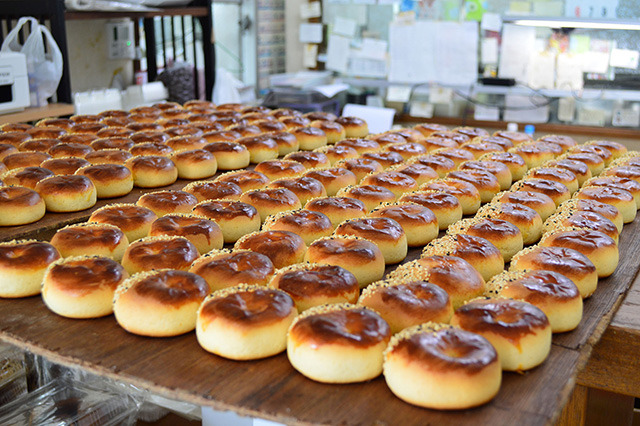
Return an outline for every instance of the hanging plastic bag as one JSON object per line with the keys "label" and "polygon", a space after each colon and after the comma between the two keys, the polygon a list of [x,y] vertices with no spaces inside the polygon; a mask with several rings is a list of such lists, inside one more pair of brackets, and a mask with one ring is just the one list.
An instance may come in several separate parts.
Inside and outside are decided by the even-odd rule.
{"label": "hanging plastic bag", "polygon": [[[26,55],[31,101],[31,106],[43,106],[47,104],[47,99],[53,95],[57,89],[63,72],[63,59],[61,51],[47,27],[41,24],[33,17],[21,17],[14,28],[8,34],[0,48],[0,52],[6,52],[10,51],[22,53]],[[23,46],[19,43],[18,34],[22,27],[30,22],[30,32]]]}

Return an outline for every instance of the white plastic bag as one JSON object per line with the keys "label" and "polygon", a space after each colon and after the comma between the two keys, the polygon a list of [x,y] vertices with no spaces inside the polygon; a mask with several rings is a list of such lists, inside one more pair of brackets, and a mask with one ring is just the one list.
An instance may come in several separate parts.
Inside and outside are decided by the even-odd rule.
{"label": "white plastic bag", "polygon": [[216,74],[216,78],[212,96],[212,100],[216,104],[233,103],[237,103],[241,102],[240,94],[239,90],[244,87],[244,83],[236,78],[229,72],[223,68],[217,68]]}
{"label": "white plastic bag", "polygon": [[[14,28],[8,34],[0,48],[0,52],[10,51],[23,53],[26,55],[31,99],[31,106],[43,106],[47,104],[47,99],[55,93],[61,78],[63,69],[63,58],[60,50],[49,30],[46,26],[42,25],[33,17],[21,17]],[[20,45],[18,38],[18,34],[22,27],[28,23],[31,23],[31,31],[24,44]]]}

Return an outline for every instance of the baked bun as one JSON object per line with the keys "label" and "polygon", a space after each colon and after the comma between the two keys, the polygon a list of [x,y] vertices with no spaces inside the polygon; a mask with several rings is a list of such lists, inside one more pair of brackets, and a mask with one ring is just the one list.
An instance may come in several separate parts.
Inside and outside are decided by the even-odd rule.
{"label": "baked bun", "polygon": [[301,127],[301,128],[292,129],[291,133],[297,138],[299,145],[299,149],[307,151],[315,149],[327,145],[327,137],[325,132],[321,129],[317,127]]}
{"label": "baked bun", "polygon": [[212,142],[204,146],[203,149],[211,153],[215,156],[219,170],[237,170],[248,166],[250,162],[250,154],[248,149],[243,145],[231,141],[225,142],[221,141],[219,142]]}
{"label": "baked bun", "polygon": [[526,180],[531,178],[538,179],[543,179],[557,182],[566,186],[572,194],[578,190],[579,188],[577,177],[574,173],[566,169],[558,168],[539,167],[530,169],[524,179]]}
{"label": "baked bun", "polygon": [[257,164],[254,170],[267,176],[271,181],[279,179],[290,178],[294,178],[302,175],[307,169],[301,164],[297,162],[289,160],[268,160]]}
{"label": "baked bun", "polygon": [[394,283],[406,283],[418,281],[426,281],[432,283],[445,290],[449,296],[454,310],[467,301],[484,294],[486,287],[484,279],[471,264],[462,258],[446,255],[432,255],[422,257],[416,260],[403,264],[390,274],[389,279]]}
{"label": "baked bun", "polygon": [[417,182],[409,176],[399,172],[387,171],[386,172],[372,173],[364,177],[361,182],[362,185],[375,185],[385,187],[394,193],[398,199],[400,197],[405,193],[415,191],[418,187]]}
{"label": "baked bun", "polygon": [[132,275],[136,273],[157,269],[164,269],[169,267],[176,270],[188,270],[191,264],[199,255],[197,248],[188,239],[178,236],[170,236],[162,235],[146,237],[133,242],[128,246],[125,252],[121,263],[127,272]]}
{"label": "baked bun", "polygon": [[[171,138],[164,143],[171,148],[175,151],[173,152],[178,152],[188,150],[194,150],[201,149],[208,144],[208,140],[198,136],[194,135],[190,136],[186,135],[184,136],[176,136]],[[202,131],[195,129],[201,133],[202,135]],[[167,130],[165,133],[169,134]]]}
{"label": "baked bun", "polygon": [[402,283],[394,281],[380,281],[370,285],[364,289],[358,301],[359,305],[365,306],[379,313],[389,324],[392,334],[398,333],[406,328],[430,321],[448,323],[453,313],[452,303],[447,292],[437,285],[424,281],[418,281]]}
{"label": "baked bun", "polygon": [[13,226],[22,225],[35,222],[44,217],[46,210],[45,202],[38,192],[28,188],[19,186],[6,186],[0,188],[0,226]]}
{"label": "baked bun", "polygon": [[441,178],[445,177],[447,173],[456,169],[456,164],[450,159],[445,157],[434,155],[424,155],[422,156],[414,157],[407,162],[410,164],[419,164],[427,166],[432,168]]}
{"label": "baked bun", "polygon": [[478,160],[468,161],[461,164],[459,168],[461,171],[472,170],[478,170],[492,174],[498,181],[500,190],[504,190],[509,189],[512,183],[512,176],[508,167],[504,164],[499,162],[486,160],[482,161]]}
{"label": "baked bun", "polygon": [[153,337],[168,337],[187,333],[195,328],[198,308],[209,292],[209,287],[204,279],[195,274],[183,271],[165,269],[146,272],[135,275],[124,281],[116,290],[113,303],[115,318],[119,325],[129,332],[135,334]]}
{"label": "baked bun", "polygon": [[462,258],[469,262],[482,276],[485,281],[489,280],[493,276],[501,272],[504,268],[504,259],[500,251],[490,242],[484,238],[471,235],[461,234],[448,234],[443,237],[433,240],[423,249],[422,254],[423,257],[438,255],[449,255]]}
{"label": "baked bun", "polygon": [[267,134],[255,136],[247,136],[236,140],[235,142],[245,146],[249,151],[251,163],[256,164],[263,161],[277,158],[279,154],[279,148],[277,142]]}
{"label": "baked bun", "polygon": [[302,206],[299,200],[293,192],[284,188],[261,189],[244,192],[240,197],[240,201],[254,206],[257,210],[260,216],[261,221],[264,222],[268,216],[284,212],[300,209]]}
{"label": "baked bun", "polygon": [[[95,165],[100,164],[115,164],[122,165],[129,159],[133,157],[133,151],[128,151],[117,149],[106,149],[104,150],[91,152],[84,157],[88,162]],[[159,154],[166,155],[163,153],[159,153],[156,151],[153,155]]]}
{"label": "baked bun", "polygon": [[613,239],[617,245],[619,238],[619,231],[613,222],[597,213],[585,211],[574,211],[566,210],[558,212],[550,217],[543,225],[543,233],[553,233],[559,228],[570,227],[589,229],[601,232]]}
{"label": "baked bun", "polygon": [[305,177],[309,177],[320,181],[325,188],[328,196],[333,196],[342,188],[351,185],[357,185],[357,178],[354,173],[344,168],[338,167],[331,167],[329,168],[321,168],[308,170],[304,175]]}
{"label": "baked bun", "polygon": [[264,188],[269,182],[269,178],[262,173],[250,170],[241,170],[237,171],[227,172],[218,176],[215,180],[217,182],[231,182],[237,184],[242,190],[244,192],[252,190]]}
{"label": "baked bun", "polygon": [[314,111],[303,114],[304,117],[313,121],[319,120],[326,121],[335,121],[338,117],[334,114],[329,112],[321,111]]}
{"label": "baked bun", "polygon": [[377,245],[383,255],[386,264],[395,264],[404,260],[407,254],[408,249],[406,237],[404,230],[395,220],[387,218],[361,218],[344,221],[335,229],[335,235],[340,236],[346,236],[350,235],[364,238],[372,242]]}
{"label": "baked bun", "polygon": [[436,190],[421,190],[406,194],[399,198],[398,203],[414,203],[422,206],[428,208],[437,219],[437,223],[439,230],[444,230],[454,223],[460,220],[463,215],[463,210],[459,199],[450,193]]}
{"label": "baked bun", "polygon": [[290,362],[295,369],[310,379],[325,383],[349,383],[365,381],[375,378],[382,372],[383,352],[389,342],[391,335],[389,326],[380,315],[369,309],[349,304],[336,304],[316,307],[309,309],[296,318],[289,329],[287,340],[287,354]]}
{"label": "baked bun", "polygon": [[563,135],[548,135],[541,137],[537,140],[539,141],[556,144],[561,147],[563,151],[567,151],[570,148],[577,145],[577,143],[574,139],[569,136]]}
{"label": "baked bun", "polygon": [[542,235],[543,223],[539,214],[531,208],[521,204],[493,202],[481,207],[477,213],[475,218],[483,218],[504,220],[519,228],[522,235],[523,245],[529,245],[536,243]]}
{"label": "baked bun", "polygon": [[543,193],[531,191],[515,190],[498,193],[491,203],[508,203],[519,204],[530,208],[536,211],[544,221],[556,211],[556,205],[553,199]]}
{"label": "baked bun", "polygon": [[317,151],[301,151],[297,152],[292,152],[286,155],[285,155],[284,159],[298,162],[304,165],[308,169],[322,168],[331,166],[331,162],[328,157],[324,153]]}
{"label": "baked bun", "polygon": [[132,171],[135,186],[143,188],[152,188],[166,186],[176,182],[178,175],[178,169],[171,159],[160,156],[138,156],[128,159],[125,164]]}
{"label": "baked bun", "polygon": [[73,157],[84,158],[88,154],[95,150],[90,146],[85,145],[77,143],[59,143],[49,149],[47,152],[52,158],[56,158]]}
{"label": "baked bun", "polygon": [[110,258],[118,262],[120,262],[129,243],[128,239],[122,230],[116,226],[105,223],[84,222],[82,223],[69,225],[58,230],[51,239],[51,243],[59,252],[62,257],[80,256],[88,254]]}
{"label": "baked bun", "polygon": [[501,253],[506,264],[516,253],[523,249],[523,238],[519,228],[505,220],[495,218],[475,217],[474,218],[464,219],[450,226],[447,231],[448,234],[464,234],[484,238],[496,247]]}
{"label": "baked bun", "polygon": [[472,152],[462,148],[444,148],[433,151],[433,154],[447,158],[448,158],[454,161],[456,168],[460,166],[463,162],[472,160],[476,159]]}
{"label": "baked bun", "polygon": [[528,169],[528,167],[524,159],[518,154],[510,152],[504,152],[502,153],[489,153],[482,156],[477,160],[484,161],[494,161],[502,163],[508,167],[512,175],[512,180],[515,182],[523,178]]}
{"label": "baked bun", "polygon": [[224,243],[221,229],[214,221],[201,216],[181,213],[175,213],[164,215],[155,220],[151,225],[149,236],[178,236],[183,237],[190,241],[196,248],[201,255],[215,249],[221,249]]}
{"label": "baked bun", "polygon": [[134,145],[134,143],[131,139],[127,138],[119,137],[112,137],[106,138],[97,139],[91,142],[90,147],[94,150],[114,149],[127,150],[131,149]]}
{"label": "baked bun", "polygon": [[285,156],[288,154],[295,152],[299,150],[299,143],[297,138],[292,134],[288,132],[276,132],[269,135],[276,143],[278,147],[278,156]]}
{"label": "baked bun", "polygon": [[571,193],[567,186],[561,183],[552,180],[546,179],[530,178],[526,177],[522,180],[517,182],[512,186],[511,191],[528,191],[541,193],[546,195],[552,199],[557,207],[563,202],[567,200],[571,197]]}
{"label": "baked bun", "polygon": [[441,124],[433,123],[422,123],[414,126],[414,129],[419,131],[421,133],[426,137],[430,135],[435,132],[447,131],[450,129],[446,126]]}
{"label": "baked bun", "polygon": [[[17,150],[13,145],[5,145],[14,149],[9,149],[5,148],[3,151],[15,152],[20,151],[31,151],[46,152],[52,147],[61,143],[58,139],[38,139],[34,140],[28,140],[20,144]],[[2,158],[8,154],[7,152]]]}
{"label": "baked bun", "polygon": [[61,175],[47,178],[38,182],[35,189],[45,201],[47,211],[56,212],[72,212],[84,210],[94,206],[97,199],[97,194],[96,187],[90,179],[84,176],[76,175]]}
{"label": "baked bun", "polygon": [[[594,154],[600,157],[603,161],[606,168],[613,160],[613,156],[611,152],[605,148],[593,145],[588,145],[579,145],[571,147],[567,152],[569,154]],[[598,173],[593,174],[597,175]]]}
{"label": "baked bun", "polygon": [[164,143],[170,139],[169,135],[163,132],[159,131],[139,131],[141,132],[136,132],[129,137],[136,144],[140,144],[149,142],[154,143]]}
{"label": "baked bun", "polygon": [[0,242],[0,298],[19,298],[32,296],[40,293],[43,276],[48,266],[60,258],[60,254],[54,246],[48,243],[32,240],[15,240],[6,242]]}
{"label": "baked bun", "polygon": [[97,164],[83,167],[77,170],[74,174],[88,177],[92,182],[96,189],[97,198],[111,198],[123,196],[131,192],[134,184],[132,173],[128,168],[122,165],[114,164]]}
{"label": "baked bun", "polygon": [[196,197],[192,194],[185,191],[175,190],[164,190],[143,194],[136,203],[139,206],[145,207],[151,210],[159,217],[169,214],[176,213],[187,213],[191,212],[198,202]]}
{"label": "baked bun", "polygon": [[572,281],[560,273],[550,271],[541,270],[537,271],[506,271],[492,278],[488,285],[488,294],[497,297],[503,297],[526,301],[534,305],[544,312],[548,319],[553,333],[559,333],[573,330],[578,326],[581,320],[583,311],[583,301],[578,289]]}
{"label": "baked bun", "polygon": [[88,219],[89,222],[93,222],[109,224],[117,227],[123,231],[129,242],[131,242],[147,236],[150,229],[151,223],[157,219],[157,215],[150,209],[132,204],[123,204],[109,204],[94,211]]}
{"label": "baked bun", "polygon": [[549,321],[544,312],[534,305],[523,301],[503,298],[479,298],[468,302],[456,310],[451,320],[451,324],[484,337],[493,345],[498,353],[502,369],[508,371],[525,371],[540,365],[550,354],[552,330]]}
{"label": "baked bun", "polygon": [[570,160],[579,161],[587,165],[591,172],[592,176],[597,176],[604,170],[605,164],[604,160],[601,157],[594,153],[586,152],[568,152],[559,157],[559,159],[566,159]]}
{"label": "baked bun", "polygon": [[330,162],[331,166],[335,166],[337,162],[342,160],[353,159],[358,158],[359,154],[354,148],[347,146],[328,145],[330,146],[321,147],[313,151],[318,152],[326,155]]}
{"label": "baked bun", "polygon": [[463,214],[468,215],[475,214],[480,207],[482,200],[479,190],[472,183],[457,179],[447,177],[429,182],[426,184],[420,187],[420,190],[432,190],[441,192],[445,192],[457,198],[461,206]]}
{"label": "baked bun", "polygon": [[486,153],[497,152],[505,152],[502,146],[491,142],[485,141],[475,141],[475,139],[470,142],[467,142],[461,145],[461,148],[471,152],[474,156],[477,159],[486,154]]}
{"label": "baked bun", "polygon": [[428,208],[418,204],[410,202],[399,202],[396,204],[384,205],[373,210],[369,213],[369,217],[377,217],[393,219],[403,228],[407,239],[407,243],[409,247],[416,247],[423,246],[438,236],[439,229],[438,225],[438,221],[434,213]]}
{"label": "baked bun", "polygon": [[380,144],[376,141],[372,139],[353,138],[349,138],[343,140],[336,143],[336,146],[345,146],[353,148],[357,151],[359,155],[369,152],[379,151],[381,148]]}
{"label": "baked bun", "polygon": [[311,177],[301,176],[301,177],[285,179],[280,179],[272,182],[266,187],[271,188],[282,188],[287,189],[294,193],[299,200],[302,206],[306,205],[308,201],[314,198],[323,197],[327,196],[326,190],[320,181]]}
{"label": "baked bun", "polygon": [[594,146],[599,147],[605,149],[611,153],[614,160],[621,157],[629,151],[626,146],[618,142],[607,140],[593,140],[585,143],[585,145],[590,146]]}
{"label": "baked bun", "polygon": [[362,154],[362,158],[375,160],[382,165],[385,170],[395,165],[401,164],[405,161],[402,155],[399,154],[399,153],[387,150],[388,151],[369,152]]}
{"label": "baked bun", "polygon": [[355,117],[344,116],[342,117],[338,117],[335,121],[344,127],[346,134],[346,138],[363,138],[369,134],[367,122],[359,118]]}
{"label": "baked bun", "polygon": [[491,400],[499,391],[502,377],[500,360],[494,347],[483,336],[443,324],[427,323],[406,330],[393,337],[384,354],[384,374],[387,385],[396,396],[406,402],[422,407],[436,409],[465,409],[484,404]]}
{"label": "baked bun", "polygon": [[510,149],[508,152],[516,154],[523,158],[529,169],[541,166],[545,162],[553,159],[560,155],[563,151],[561,147],[555,144],[539,141],[536,142],[530,142],[522,144]]}
{"label": "baked bun", "polygon": [[257,285],[266,286],[275,272],[273,264],[269,258],[263,254],[248,250],[225,250],[214,250],[196,259],[192,264],[189,271],[203,277],[209,285],[212,291],[235,286],[240,284]]}
{"label": "baked bun", "polygon": [[269,287],[283,291],[291,296],[299,312],[302,312],[313,307],[326,304],[349,303],[355,303],[358,299],[360,290],[357,279],[351,272],[337,265],[330,265],[301,263],[278,270],[269,283]]}
{"label": "baked bun", "polygon": [[633,195],[628,191],[623,189],[610,187],[598,187],[592,186],[583,188],[574,195],[578,199],[593,200],[612,205],[618,209],[622,215],[623,221],[625,223],[631,223],[635,218],[637,209]]}
{"label": "baked bun", "polygon": [[10,170],[5,172],[0,175],[5,184],[5,185],[20,186],[26,187],[34,190],[38,182],[49,177],[55,176],[53,172],[47,169],[40,167],[25,167]]}
{"label": "baked bun", "polygon": [[356,177],[356,181],[359,182],[366,176],[370,173],[378,173],[384,170],[383,166],[376,160],[359,157],[352,159],[348,159],[340,161],[335,164],[335,167],[338,167],[346,169],[353,173]]}
{"label": "baked bun", "polygon": [[304,117],[297,116],[293,117],[283,117],[278,120],[284,125],[286,130],[291,130],[302,127],[306,127],[310,125],[312,121]]}
{"label": "baked bun", "polygon": [[574,249],[562,247],[550,247],[535,246],[524,249],[513,258],[509,269],[510,271],[529,270],[548,270],[562,274],[574,282],[578,288],[583,298],[589,297],[596,289],[598,281],[598,277],[596,269],[593,263],[584,255]]}
{"label": "baked bun", "polygon": [[236,184],[232,182],[212,181],[197,181],[189,183],[181,191],[187,192],[195,196],[198,201],[199,202],[216,199],[238,200],[242,194],[242,189]]}
{"label": "baked bun", "polygon": [[602,176],[590,179],[584,183],[584,187],[594,186],[616,188],[628,191],[634,198],[637,209],[640,208],[640,182],[632,179],[614,176]]}
{"label": "baked bun", "polygon": [[330,219],[333,226],[336,227],[345,220],[359,218],[365,216],[367,212],[364,203],[356,199],[345,197],[323,197],[310,200],[304,207],[306,210],[310,210],[322,213],[326,215]]}
{"label": "baked bun", "polygon": [[0,143],[0,161],[2,161],[6,156],[19,152],[18,147],[15,146],[7,143]]}
{"label": "baked bun", "polygon": [[264,230],[276,230],[293,232],[301,237],[307,246],[318,239],[333,234],[334,228],[330,219],[322,213],[310,210],[300,209],[299,210],[289,211],[280,213],[267,217],[262,228]]}
{"label": "baked bun", "polygon": [[355,186],[348,186],[339,190],[336,196],[341,197],[346,197],[356,199],[363,202],[368,213],[384,203],[394,202],[396,198],[395,194],[388,189],[377,185],[357,185]]}
{"label": "baked bun", "polygon": [[49,154],[41,152],[33,151],[25,151],[6,155],[2,161],[6,167],[6,168],[10,170],[25,167],[37,167],[44,161],[52,158]]}
{"label": "baked bun", "polygon": [[212,200],[200,202],[193,209],[194,214],[206,217],[215,221],[223,232],[224,243],[234,243],[240,238],[245,235],[259,230],[261,223],[260,216],[256,208],[248,204],[237,201],[227,200]]}
{"label": "baked bun", "polygon": [[584,182],[592,177],[591,171],[588,166],[584,163],[579,161],[566,159],[561,159],[557,160],[553,160],[545,162],[541,167],[559,169],[563,170],[567,170],[573,173],[576,177],[578,183],[578,187],[581,187],[584,183]]}
{"label": "baked bun", "polygon": [[[432,135],[419,142],[429,153],[440,149],[447,148],[455,148],[459,147],[460,143],[456,140],[451,138],[445,137],[437,137]],[[469,140],[465,138],[460,142],[464,143]]]}
{"label": "baked bun", "polygon": [[582,211],[587,211],[596,213],[612,221],[615,225],[619,232],[621,232],[623,228],[623,223],[622,216],[619,210],[612,205],[593,200],[585,199],[572,198],[559,206],[557,210],[558,212],[568,210],[573,212]]}
{"label": "baked bun", "polygon": [[290,296],[281,291],[257,286],[240,285],[236,287],[219,290],[207,297],[198,310],[196,326],[196,336],[200,345],[207,351],[222,357],[237,360],[250,360],[263,358],[275,355],[286,350],[287,330],[298,313]]}
{"label": "baked bun", "polygon": [[289,231],[270,230],[270,231],[253,232],[242,237],[235,243],[234,249],[245,249],[260,253],[270,258],[275,268],[282,268],[294,264],[302,262],[307,251],[307,247],[301,237]]}
{"label": "baked bun", "polygon": [[172,153],[169,158],[173,161],[177,168],[178,172],[178,177],[182,179],[203,179],[213,176],[217,171],[217,161],[215,155],[208,151],[203,149],[197,149],[193,150],[185,150]]}
{"label": "baked bun", "polygon": [[156,143],[148,142],[136,145],[129,150],[130,156],[164,156],[168,157],[168,156],[175,151],[164,143]]}
{"label": "baked bun", "polygon": [[60,316],[71,318],[95,318],[110,315],[113,311],[113,299],[116,288],[129,276],[122,266],[111,258],[96,256],[75,256],[57,260],[48,267],[44,275],[42,285],[42,297],[44,302],[49,309]]}
{"label": "baked bun", "polygon": [[340,124],[336,122],[323,120],[316,120],[310,123],[311,127],[315,127],[321,130],[325,133],[327,140],[327,144],[334,144],[346,138],[346,131],[344,127]]}
{"label": "baked bun", "polygon": [[461,180],[470,183],[476,187],[480,195],[481,203],[488,203],[500,190],[500,184],[498,180],[494,175],[487,171],[479,170],[459,170],[448,173],[447,178]]}
{"label": "baked bun", "polygon": [[388,169],[389,171],[398,172],[408,176],[414,179],[419,186],[427,183],[428,182],[439,178],[438,173],[432,168],[428,166],[418,163],[408,164],[399,164]]}

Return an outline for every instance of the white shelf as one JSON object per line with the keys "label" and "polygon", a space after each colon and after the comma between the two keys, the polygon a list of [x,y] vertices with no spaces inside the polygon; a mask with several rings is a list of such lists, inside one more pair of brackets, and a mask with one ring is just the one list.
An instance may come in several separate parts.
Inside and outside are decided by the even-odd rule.
{"label": "white shelf", "polygon": [[[607,100],[636,101],[640,102],[640,91],[633,90],[611,89],[585,89],[577,91],[552,89],[546,89],[534,90],[530,88],[519,86],[487,86],[478,84],[471,87],[467,86],[453,86],[441,85],[440,86],[448,87],[467,96],[475,94],[482,94],[534,96],[538,94],[548,97],[574,97],[580,101]],[[355,87],[369,87],[381,89],[394,85],[417,86],[411,83],[390,82],[384,79],[357,78],[349,77],[342,77],[337,80]],[[423,84],[418,90],[424,87],[426,91],[430,84]],[[440,84],[435,83],[431,83],[435,86]]]}

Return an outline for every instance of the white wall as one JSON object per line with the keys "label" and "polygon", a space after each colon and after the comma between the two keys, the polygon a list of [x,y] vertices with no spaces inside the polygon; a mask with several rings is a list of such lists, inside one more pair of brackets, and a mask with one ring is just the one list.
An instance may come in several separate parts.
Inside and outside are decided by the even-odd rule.
{"label": "white wall", "polygon": [[287,0],[285,8],[285,27],[286,37],[285,41],[286,57],[286,61],[285,66],[286,72],[296,72],[304,69],[303,64],[303,52],[304,44],[299,42],[299,26],[302,21],[300,17],[300,5],[308,0]]}

